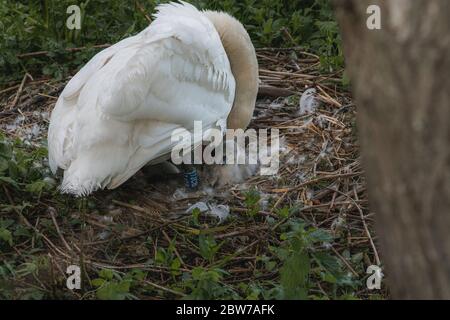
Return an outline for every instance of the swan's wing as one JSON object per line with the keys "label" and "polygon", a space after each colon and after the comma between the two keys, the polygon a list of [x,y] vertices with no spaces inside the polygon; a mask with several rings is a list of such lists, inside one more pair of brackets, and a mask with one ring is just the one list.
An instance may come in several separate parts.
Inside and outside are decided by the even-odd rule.
{"label": "swan's wing", "polygon": [[[141,42],[137,45],[120,50],[106,65],[103,73],[96,82],[100,83],[101,91],[96,105],[99,111],[108,117],[122,121],[129,121],[139,119],[150,119],[179,124],[191,128],[194,120],[213,121],[227,116],[234,98],[235,84],[228,59],[218,34],[211,22],[192,6],[171,4],[161,6],[155,22],[141,34]],[[177,20],[173,19],[175,9]]]}
{"label": "swan's wing", "polygon": [[66,100],[71,100],[77,98],[81,90],[90,78],[106,64],[116,53],[122,49],[130,46],[139,42],[139,36],[133,36],[125,39],[105,49],[98,53],[69,81],[64,90],[62,97]]}
{"label": "swan's wing", "polygon": [[[78,116],[78,110],[80,109],[79,98],[81,92],[85,86],[119,51],[139,43],[141,39],[140,35],[127,38],[103,50],[95,55],[67,84],[61,94],[52,112],[50,124],[48,132],[49,160],[50,169],[55,173],[58,167],[65,169],[70,165],[70,162],[73,158],[73,153],[75,148],[73,139],[76,134],[75,130],[76,120]],[[95,86],[91,86],[84,91],[92,93],[95,91]]]}

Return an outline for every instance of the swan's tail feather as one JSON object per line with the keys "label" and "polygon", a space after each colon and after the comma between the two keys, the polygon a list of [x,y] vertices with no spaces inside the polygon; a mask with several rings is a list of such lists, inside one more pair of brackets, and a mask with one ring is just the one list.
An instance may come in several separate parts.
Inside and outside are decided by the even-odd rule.
{"label": "swan's tail feather", "polygon": [[59,191],[63,194],[71,194],[77,197],[82,197],[87,196],[92,193],[101,188],[102,188],[101,184],[95,181],[86,181],[83,183],[75,183],[72,181],[64,181],[59,188]]}

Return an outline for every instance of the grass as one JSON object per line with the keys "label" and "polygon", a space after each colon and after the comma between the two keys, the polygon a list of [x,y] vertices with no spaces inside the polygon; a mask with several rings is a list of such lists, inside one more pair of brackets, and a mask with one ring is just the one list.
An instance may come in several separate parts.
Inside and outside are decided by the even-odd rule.
{"label": "grass", "polygon": [[[191,1],[201,8],[225,10],[235,15],[244,23],[257,47],[263,83],[293,91],[290,97],[258,100],[253,128],[278,126],[291,151],[284,155],[279,176],[271,179],[258,177],[243,184],[209,193],[183,191],[184,197],[173,198],[180,187],[179,179],[147,181],[144,175],[138,175],[118,190],[100,192],[88,198],[78,199],[60,194],[57,189],[58,180],[49,173],[45,137],[48,115],[65,83],[98,49],[93,46],[117,41],[142,30],[148,23],[143,12],[153,12],[156,1],[0,1],[0,30],[4,36],[0,58],[0,81],[6,89],[0,91],[0,299],[351,299],[378,299],[386,296],[386,291],[370,292],[365,288],[366,266],[376,263],[376,250],[369,245],[372,221],[368,209],[354,127],[355,109],[347,92],[342,69],[343,62],[339,37],[328,0],[281,1],[231,0]],[[294,113],[305,85],[321,87],[323,104],[320,111],[301,118]],[[196,210],[189,214],[184,211],[196,200],[230,205],[230,218],[222,223]],[[65,7],[78,2],[83,12],[83,27],[81,31],[69,31],[62,27],[66,18]],[[71,291],[66,288],[66,267],[71,264],[81,265],[83,272],[83,290]],[[20,93],[20,81],[26,72],[33,76]],[[47,53],[21,57],[17,55],[40,51]],[[306,69],[308,78],[293,76]],[[293,49],[261,49],[264,47],[297,47]],[[83,50],[68,52],[66,48],[87,47]],[[370,225],[369,233],[364,230],[362,219]]]}

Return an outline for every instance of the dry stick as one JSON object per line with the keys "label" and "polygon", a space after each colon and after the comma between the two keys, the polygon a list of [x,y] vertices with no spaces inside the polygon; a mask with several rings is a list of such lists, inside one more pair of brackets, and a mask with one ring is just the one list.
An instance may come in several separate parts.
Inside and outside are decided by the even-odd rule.
{"label": "dry stick", "polygon": [[[163,266],[158,266],[150,265],[142,263],[138,264],[120,265],[113,265],[105,263],[110,261],[103,262],[105,261],[103,260],[94,261],[92,260],[86,260],[86,263],[88,263],[95,267],[100,268],[104,268],[118,270],[133,269],[137,269],[137,268],[150,271],[171,273],[169,272],[172,271],[172,268]],[[192,271],[190,269],[180,267],[178,271],[188,272]]]}
{"label": "dry stick", "polygon": [[279,52],[294,51],[303,50],[304,48],[298,46],[296,47],[278,48],[271,47],[267,47],[255,48],[256,52],[266,51],[275,52]]}
{"label": "dry stick", "polygon": [[[141,236],[149,234],[164,227],[169,226],[177,222],[181,222],[183,220],[187,218],[185,217],[184,217],[177,220],[171,221],[166,222],[160,225],[149,230],[143,231],[141,233],[120,238],[114,239],[117,241],[122,241],[120,242],[137,238]],[[105,243],[107,243],[111,240],[98,240],[100,241],[88,242],[87,241],[86,245],[97,245]]]}
{"label": "dry stick", "polygon": [[316,60],[320,60],[320,57],[314,54],[307,52],[303,51],[301,51],[305,49],[301,47],[297,47],[279,48],[268,47],[265,47],[261,48],[256,48],[256,52],[260,52],[265,51],[272,52],[276,51],[277,52],[299,51],[300,54],[307,56],[312,57]]}
{"label": "dry stick", "polygon": [[130,204],[117,200],[113,199],[112,201],[113,203],[123,207],[128,208],[141,213],[148,214],[149,214],[148,210],[147,210],[144,208],[134,205]]}
{"label": "dry stick", "polygon": [[358,274],[352,267],[344,257],[332,246],[331,247],[332,251],[335,253],[353,274],[358,277],[359,276]]}
{"label": "dry stick", "polygon": [[297,93],[294,93],[296,92],[287,89],[271,86],[265,85],[261,85],[259,88],[258,92],[258,96],[280,97],[284,97],[291,96]]}
{"label": "dry stick", "polygon": [[149,23],[153,22],[152,21],[152,19],[148,16],[143,7],[139,2],[140,1],[136,1],[136,5],[137,7],[141,12]]}
{"label": "dry stick", "polygon": [[60,237],[60,238],[65,246],[69,251],[70,252],[74,251],[73,250],[68,244],[65,239],[61,232],[58,224],[56,220],[54,212],[55,212],[55,209],[51,207],[49,207],[49,212],[51,216],[53,222],[55,226],[57,232]]}
{"label": "dry stick", "polygon": [[[330,206],[330,201],[329,203],[325,203],[316,205],[306,206],[299,209],[301,211],[305,211],[320,208],[326,208]],[[335,200],[332,207],[340,206],[349,205],[353,204],[354,202],[347,201],[343,201],[337,202]],[[365,203],[368,201],[366,200],[357,200],[359,201],[354,201],[357,202]],[[334,189],[333,191],[335,191]]]}
{"label": "dry stick", "polygon": [[[243,213],[247,213],[249,209],[237,207],[232,207],[231,210],[236,212]],[[257,213],[260,214],[264,216],[270,216],[275,218],[278,217],[278,216],[270,212],[260,211]]]}
{"label": "dry stick", "polygon": [[[361,219],[366,233],[370,241],[370,243],[373,249],[377,265],[380,266],[381,264],[381,262],[375,245],[372,237],[369,230],[362,210],[358,204],[351,198],[350,198],[355,204],[360,214]],[[356,200],[358,200],[358,197],[357,192],[355,186],[353,187],[354,193],[354,197],[355,195]]]}
{"label": "dry stick", "polygon": [[320,85],[315,86],[329,99],[332,104],[340,108],[342,107],[342,104],[337,101],[329,95],[326,91],[322,89]]}
{"label": "dry stick", "polygon": [[375,258],[376,262],[378,266],[382,264],[381,263],[377,250],[370,232],[366,223],[364,214],[361,208],[357,202],[358,201],[357,191],[355,187],[353,187],[354,193],[355,196],[357,200],[354,199],[350,196],[345,193],[338,190],[334,190],[336,192],[347,198],[355,205],[359,212],[363,225],[365,232],[368,238],[372,248]]}
{"label": "dry stick", "polygon": [[277,201],[272,208],[270,212],[273,213],[274,211],[283,200],[286,196],[288,193],[288,191],[286,191]]}
{"label": "dry stick", "polygon": [[18,85],[15,85],[11,87],[1,90],[0,89],[0,94],[6,93],[10,91],[12,91],[16,89],[20,86],[20,84],[16,84]]}
{"label": "dry stick", "polygon": [[[91,47],[83,46],[85,47],[70,48],[66,48],[65,50],[70,53],[80,51],[87,50],[85,49],[92,48],[99,49],[106,48],[112,45],[108,44],[103,44],[101,45],[95,45]],[[34,57],[37,56],[47,55],[51,52],[49,51],[37,51],[35,52],[34,52],[19,54],[15,57],[20,58]]]}
{"label": "dry stick", "polygon": [[224,234],[215,235],[214,238],[218,240],[230,237],[234,237],[243,234],[248,233],[249,231],[253,232],[263,230],[265,230],[269,228],[266,226],[260,226],[262,227],[257,227],[251,230],[246,229],[242,230],[238,230],[234,231]]}
{"label": "dry stick", "polygon": [[57,100],[58,98],[53,96],[42,93],[37,93],[38,95],[44,97]]}
{"label": "dry stick", "polygon": [[279,62],[278,60],[267,56],[268,55],[262,55],[264,54],[257,53],[257,55],[256,53],[257,57],[268,60],[274,63],[278,63]]}
{"label": "dry stick", "polygon": [[[336,197],[335,201],[338,202],[342,201],[346,198],[348,198],[350,194],[354,192],[355,191],[351,190],[344,195],[339,195],[341,196]],[[358,194],[366,190],[366,189],[365,185],[360,185],[356,190]]]}
{"label": "dry stick", "polygon": [[318,78],[315,76],[306,74],[294,73],[287,72],[283,71],[276,71],[264,69],[261,68],[259,71],[260,73],[265,74],[273,75],[286,76],[293,78],[309,79],[313,79]]}
{"label": "dry stick", "polygon": [[275,225],[271,228],[271,231],[274,231],[280,226],[289,220],[289,218],[284,218],[281,220]]}
{"label": "dry stick", "polygon": [[282,31],[285,35],[291,42],[291,43],[295,44],[296,41],[295,40],[289,32],[288,27],[287,29],[286,27],[282,29]]}
{"label": "dry stick", "polygon": [[297,186],[291,188],[279,189],[274,189],[270,192],[277,193],[286,192],[286,191],[290,192],[295,191],[299,189],[308,185],[312,184],[325,180],[337,178],[351,177],[356,176],[363,174],[363,172],[354,172],[356,173],[337,174],[324,176],[304,182]]}
{"label": "dry stick", "polygon": [[12,103],[11,109],[15,107],[17,104],[21,94],[23,90],[23,88],[27,78],[30,78],[32,81],[33,79],[29,73],[25,73],[25,74],[18,89],[15,97]]}
{"label": "dry stick", "polygon": [[156,288],[173,294],[176,295],[184,297],[186,296],[186,294],[164,287],[155,283],[151,282],[147,280],[143,280],[143,282]]}
{"label": "dry stick", "polygon": [[[257,244],[261,241],[261,239],[257,239],[248,245],[244,247],[239,249],[230,255],[228,258],[231,259],[238,256],[240,254],[245,252],[252,247]],[[227,259],[220,261],[217,263],[212,265],[215,267],[222,267],[227,264],[228,261],[231,261]]]}

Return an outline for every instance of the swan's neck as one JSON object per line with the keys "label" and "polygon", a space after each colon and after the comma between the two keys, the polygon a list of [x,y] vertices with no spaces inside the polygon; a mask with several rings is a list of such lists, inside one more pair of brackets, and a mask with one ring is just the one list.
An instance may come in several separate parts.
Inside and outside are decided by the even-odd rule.
{"label": "swan's neck", "polygon": [[247,32],[241,23],[236,19],[225,13],[210,11],[205,11],[205,14],[214,25],[220,36],[223,45],[231,65],[232,72],[236,81],[236,90],[234,103],[228,118],[228,128],[233,129],[245,129],[248,125],[252,117],[255,105],[258,89],[258,64],[254,47]]}

